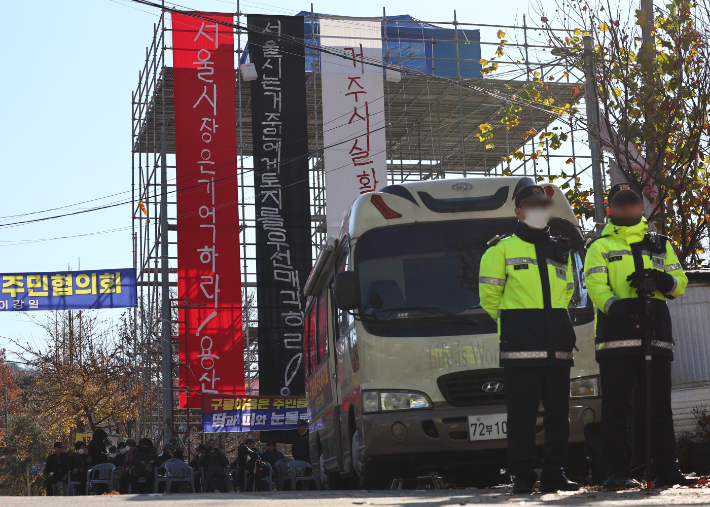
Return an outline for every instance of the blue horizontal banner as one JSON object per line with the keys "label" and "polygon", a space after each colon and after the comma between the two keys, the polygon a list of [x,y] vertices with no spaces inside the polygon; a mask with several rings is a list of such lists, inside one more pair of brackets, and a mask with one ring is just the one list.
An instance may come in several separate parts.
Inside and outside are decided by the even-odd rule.
{"label": "blue horizontal banner", "polygon": [[213,395],[210,399],[203,398],[203,410],[202,419],[204,432],[232,432],[270,430],[286,430],[295,429],[299,420],[310,420],[305,397],[274,397]]}
{"label": "blue horizontal banner", "polygon": [[0,274],[0,311],[33,311],[99,309],[133,307],[137,306],[136,276],[134,268],[122,269],[89,270],[83,271],[36,272],[9,274]]}

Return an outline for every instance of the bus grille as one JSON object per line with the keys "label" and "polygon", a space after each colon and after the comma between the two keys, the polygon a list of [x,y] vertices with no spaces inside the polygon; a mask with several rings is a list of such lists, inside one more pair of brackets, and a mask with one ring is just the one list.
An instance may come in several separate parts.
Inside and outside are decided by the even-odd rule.
{"label": "bus grille", "polygon": [[504,370],[499,368],[493,369],[465,371],[448,374],[441,376],[437,379],[438,386],[445,400],[452,406],[461,407],[501,404],[505,404],[505,393],[504,389],[497,392],[487,392],[483,390],[484,383],[493,382],[504,384]]}

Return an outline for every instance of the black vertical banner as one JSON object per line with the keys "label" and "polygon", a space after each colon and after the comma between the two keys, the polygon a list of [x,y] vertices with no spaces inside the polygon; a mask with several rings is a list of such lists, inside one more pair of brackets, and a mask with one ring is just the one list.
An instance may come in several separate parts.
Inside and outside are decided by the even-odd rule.
{"label": "black vertical banner", "polygon": [[303,343],[305,301],[302,290],[311,269],[310,216],[308,173],[308,146],[304,41],[304,17],[248,15],[249,34],[249,53],[258,75],[257,80],[251,82],[252,126],[255,174],[256,254],[258,317],[259,391],[261,395],[305,395]]}

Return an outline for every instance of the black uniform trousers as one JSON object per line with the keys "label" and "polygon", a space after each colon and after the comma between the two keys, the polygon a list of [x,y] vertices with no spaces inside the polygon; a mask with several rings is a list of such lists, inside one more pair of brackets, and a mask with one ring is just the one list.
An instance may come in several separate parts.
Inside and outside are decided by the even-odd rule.
{"label": "black uniform trousers", "polygon": [[[627,478],[631,469],[627,450],[628,440],[628,415],[632,390],[635,383],[639,383],[637,393],[645,394],[646,376],[644,355],[629,355],[627,356],[611,356],[598,359],[601,377],[602,403],[601,431],[602,435],[603,456],[607,474],[614,474]],[[675,440],[671,404],[671,358],[654,355],[652,363],[652,418],[651,451],[656,479],[673,477],[679,475],[680,471],[675,450]]]}
{"label": "black uniform trousers", "polygon": [[519,477],[527,474],[533,481],[538,479],[536,471],[539,461],[536,444],[536,421],[541,401],[544,408],[543,425],[545,434],[543,447],[544,455],[540,468],[542,481],[557,480],[564,472],[568,454],[570,386],[570,367],[505,367],[505,387],[507,412],[507,427],[508,473]]}

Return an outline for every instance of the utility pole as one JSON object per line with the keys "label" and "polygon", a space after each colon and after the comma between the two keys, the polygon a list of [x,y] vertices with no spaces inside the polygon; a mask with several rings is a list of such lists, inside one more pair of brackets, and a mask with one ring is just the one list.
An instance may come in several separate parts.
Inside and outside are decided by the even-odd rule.
{"label": "utility pole", "polygon": [[[165,100],[165,62],[163,58],[162,65],[162,75],[163,83],[161,89],[162,120],[161,127],[161,190],[160,213],[161,278],[161,317],[162,383],[162,418],[163,442],[168,442],[172,437],[172,360],[171,337],[171,315],[169,285],[169,270],[168,263],[169,253],[168,230],[168,201],[166,147]],[[163,54],[165,50],[165,13],[163,0],[163,9],[161,13],[161,22]]]}
{"label": "utility pole", "polygon": [[7,432],[9,425],[8,420],[9,422],[8,413],[8,403],[7,390],[7,386],[4,386],[4,414],[5,424],[4,428],[6,432]]}
{"label": "utility pole", "polygon": [[596,88],[596,79],[594,61],[595,57],[593,49],[591,36],[587,35],[583,37],[586,84],[585,96],[589,142],[591,151],[595,215],[595,228],[597,237],[600,237],[605,224],[605,216],[603,188],[603,177],[601,165],[602,158],[600,138],[599,119],[599,112]]}

